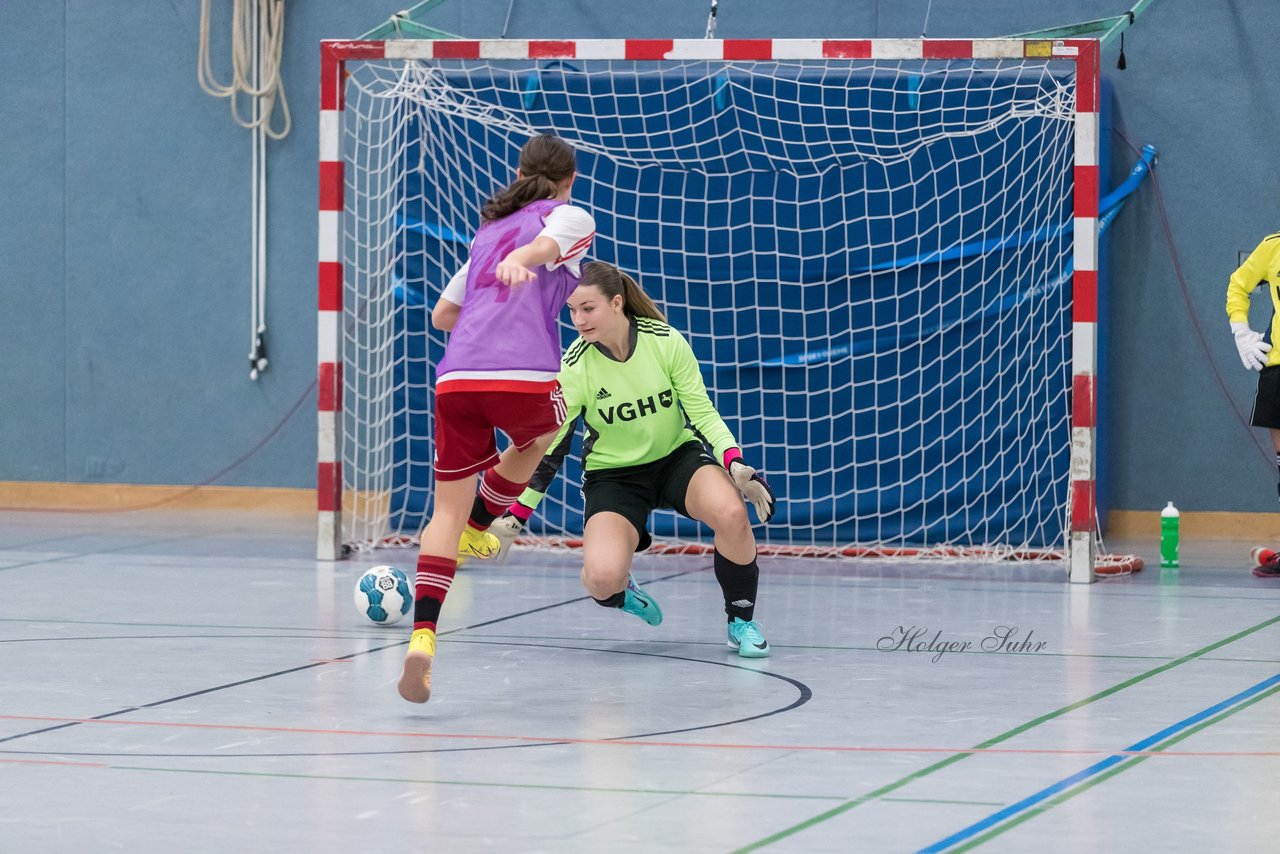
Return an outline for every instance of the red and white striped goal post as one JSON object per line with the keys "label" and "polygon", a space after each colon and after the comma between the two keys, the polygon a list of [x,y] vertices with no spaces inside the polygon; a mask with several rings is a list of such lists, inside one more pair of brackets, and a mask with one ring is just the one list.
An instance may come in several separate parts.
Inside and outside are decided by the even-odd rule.
{"label": "red and white striped goal post", "polygon": [[1098,298],[1100,42],[1095,39],[584,39],[576,40],[326,40],[321,43],[320,151],[319,180],[318,459],[317,463],[318,559],[341,559],[342,472],[339,455],[342,406],[341,325],[343,294],[341,244],[344,179],[340,134],[345,61],[375,59],[510,60],[545,59],[765,61],[778,60],[865,59],[869,60],[1030,59],[1072,61],[1076,65],[1074,157],[1071,442],[1068,540],[1065,553],[1071,582],[1088,583],[1095,580],[1097,540],[1096,461],[1096,395]]}

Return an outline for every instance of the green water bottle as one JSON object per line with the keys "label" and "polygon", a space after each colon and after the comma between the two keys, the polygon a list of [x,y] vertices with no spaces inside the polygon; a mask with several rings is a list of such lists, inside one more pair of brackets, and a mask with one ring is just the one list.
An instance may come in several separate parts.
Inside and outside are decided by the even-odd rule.
{"label": "green water bottle", "polygon": [[1161,567],[1178,567],[1179,531],[1179,512],[1171,500],[1167,505],[1161,512],[1161,534],[1160,543]]}

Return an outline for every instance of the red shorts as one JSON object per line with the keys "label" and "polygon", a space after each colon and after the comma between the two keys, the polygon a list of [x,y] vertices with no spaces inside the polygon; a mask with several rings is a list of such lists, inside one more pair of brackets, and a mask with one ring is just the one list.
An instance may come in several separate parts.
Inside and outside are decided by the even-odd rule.
{"label": "red shorts", "polygon": [[454,391],[436,395],[435,404],[435,476],[441,480],[458,480],[491,467],[498,459],[495,429],[503,431],[517,449],[523,450],[539,437],[557,430],[562,425],[566,413],[562,390],[558,383],[549,392],[475,391]]}

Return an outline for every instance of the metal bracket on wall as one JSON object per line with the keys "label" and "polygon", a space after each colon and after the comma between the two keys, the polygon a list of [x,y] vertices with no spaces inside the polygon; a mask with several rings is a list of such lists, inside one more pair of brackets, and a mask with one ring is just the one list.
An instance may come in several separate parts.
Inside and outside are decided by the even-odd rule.
{"label": "metal bracket on wall", "polygon": [[1130,10],[1117,16],[1109,17],[1058,27],[1013,34],[1009,38],[1034,39],[1051,39],[1087,36],[1094,33],[1102,33],[1099,37],[1102,47],[1107,47],[1117,38],[1122,36],[1125,30],[1134,24],[1138,16],[1144,13],[1157,0],[1138,0]]}
{"label": "metal bracket on wall", "polygon": [[420,22],[419,18],[447,1],[445,0],[424,0],[411,8],[395,13],[384,23],[360,36],[360,40],[377,40],[407,38],[441,39],[456,40],[463,37]]}

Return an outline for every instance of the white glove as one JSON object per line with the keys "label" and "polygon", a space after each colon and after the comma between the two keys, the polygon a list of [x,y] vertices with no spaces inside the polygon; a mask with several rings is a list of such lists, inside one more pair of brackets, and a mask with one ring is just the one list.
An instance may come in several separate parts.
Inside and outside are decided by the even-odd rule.
{"label": "white glove", "polygon": [[1232,322],[1231,326],[1238,352],[1245,368],[1251,370],[1261,370],[1267,363],[1271,345],[1264,341],[1262,333],[1254,331],[1244,322]]}
{"label": "white glove", "polygon": [[754,507],[758,520],[762,523],[768,522],[775,510],[775,496],[766,482],[757,474],[755,469],[745,464],[739,459],[735,459],[730,463],[729,472],[735,485],[746,500]]}
{"label": "white glove", "polygon": [[498,539],[500,544],[499,549],[493,560],[499,563],[505,562],[509,556],[511,547],[523,530],[523,522],[513,514],[508,513],[494,521],[488,530]]}

